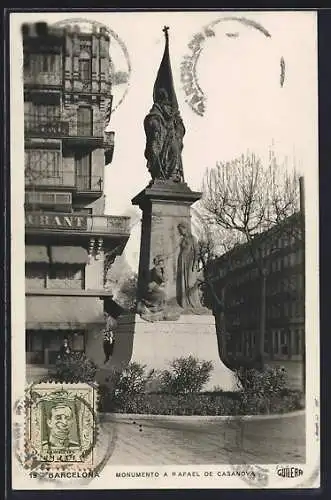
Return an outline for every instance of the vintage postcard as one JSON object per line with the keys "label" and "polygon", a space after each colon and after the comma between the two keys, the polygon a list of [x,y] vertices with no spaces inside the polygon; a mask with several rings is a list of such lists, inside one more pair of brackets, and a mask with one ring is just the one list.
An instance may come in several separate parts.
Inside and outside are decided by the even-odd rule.
{"label": "vintage postcard", "polygon": [[317,15],[315,11],[202,11],[146,12],[103,11],[77,12],[10,11],[11,240],[12,484],[14,490],[226,488],[314,489],[320,486],[320,438],[319,339]]}

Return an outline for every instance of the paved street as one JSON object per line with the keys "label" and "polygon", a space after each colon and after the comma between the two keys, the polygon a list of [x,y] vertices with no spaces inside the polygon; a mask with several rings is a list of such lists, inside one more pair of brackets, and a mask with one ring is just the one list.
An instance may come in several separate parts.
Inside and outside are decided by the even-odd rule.
{"label": "paved street", "polygon": [[305,415],[298,415],[279,419],[254,420],[242,421],[239,425],[233,421],[177,421],[164,419],[146,420],[133,419],[129,418],[124,420],[110,421],[105,424],[105,430],[116,429],[117,439],[114,451],[108,463],[110,465],[168,465],[173,464],[180,465],[217,463],[221,464],[234,463],[301,463],[305,461]]}

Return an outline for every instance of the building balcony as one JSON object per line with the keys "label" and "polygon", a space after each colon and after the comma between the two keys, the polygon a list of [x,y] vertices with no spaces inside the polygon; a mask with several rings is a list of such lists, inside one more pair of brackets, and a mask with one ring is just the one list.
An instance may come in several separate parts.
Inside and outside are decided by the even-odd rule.
{"label": "building balcony", "polygon": [[47,172],[32,172],[32,169],[27,166],[25,176],[25,186],[28,187],[59,189],[65,188],[66,190],[80,194],[81,193],[85,194],[94,193],[99,197],[103,191],[103,178],[98,175],[89,175],[79,176],[74,174],[74,172],[67,172],[61,171],[55,176],[48,175]]}
{"label": "building balcony", "polygon": [[57,117],[52,120],[39,119],[38,117],[34,116],[26,116],[24,123],[24,130],[26,135],[32,137],[47,137],[56,138],[67,137],[69,134],[69,122],[64,121]]}
{"label": "building balcony", "polygon": [[110,149],[114,148],[114,132],[105,132],[105,124],[103,120],[94,120],[90,122],[80,122],[76,120],[65,120],[60,116],[46,117],[26,114],[24,122],[24,128],[26,137],[33,138],[59,138],[69,143],[69,145],[81,145],[84,141],[84,146],[89,144]]}
{"label": "building balcony", "polygon": [[25,196],[25,207],[33,210],[34,207],[53,208],[67,212],[71,210],[72,202],[72,192],[56,192],[49,191],[45,192],[39,191],[26,191]]}
{"label": "building balcony", "polygon": [[51,87],[63,87],[63,79],[61,71],[55,72],[42,72],[30,71],[24,70],[24,85],[38,87],[44,87],[42,86]]}
{"label": "building balcony", "polygon": [[25,229],[27,234],[43,234],[52,235],[60,233],[77,237],[84,237],[99,236],[115,238],[122,240],[127,240],[130,235],[130,217],[102,215],[89,215],[74,213],[48,212],[25,211]]}
{"label": "building balcony", "polygon": [[77,176],[76,174],[75,183],[75,188],[76,194],[81,193],[85,194],[86,193],[95,192],[101,194],[103,190],[103,178],[100,176],[91,176],[85,175]]}

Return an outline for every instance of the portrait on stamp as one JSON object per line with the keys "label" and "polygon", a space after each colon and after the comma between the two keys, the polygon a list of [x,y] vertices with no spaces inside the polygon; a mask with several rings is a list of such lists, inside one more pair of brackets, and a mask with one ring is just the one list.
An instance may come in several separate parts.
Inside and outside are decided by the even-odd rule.
{"label": "portrait on stamp", "polygon": [[44,408],[42,417],[44,421],[42,436],[42,442],[43,450],[47,451],[52,450],[61,450],[66,451],[74,447],[79,447],[79,434],[78,423],[76,416],[79,411],[77,404],[71,405],[65,401],[55,403],[48,408],[46,401],[44,404]]}

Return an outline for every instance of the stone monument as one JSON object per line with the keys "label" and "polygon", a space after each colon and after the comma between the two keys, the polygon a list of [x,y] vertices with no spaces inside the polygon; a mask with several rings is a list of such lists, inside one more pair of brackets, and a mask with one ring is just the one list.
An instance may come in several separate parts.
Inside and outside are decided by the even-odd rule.
{"label": "stone monument", "polygon": [[175,358],[191,354],[200,359],[213,361],[214,368],[209,387],[217,385],[227,389],[233,389],[233,374],[221,363],[214,318],[210,311],[201,305],[201,285],[203,281],[203,272],[199,265],[199,250],[198,243],[191,230],[190,206],[201,198],[201,193],[192,191],[185,182],[182,158],[183,141],[186,131],[180,114],[174,86],[170,61],[168,28],[164,27],[165,47],[163,56],[154,86],[152,108],[145,118],[144,123],[146,138],[145,156],[151,180],[147,187],[133,198],[132,203],[139,206],[142,212],[142,224],[136,314],[119,316],[113,359],[113,366],[122,365],[130,360],[145,364],[148,368],[163,369]]}

